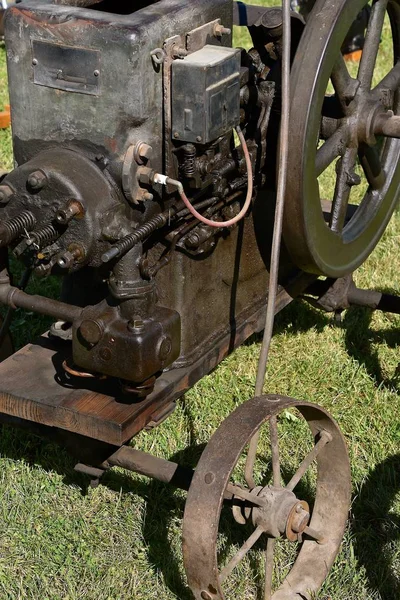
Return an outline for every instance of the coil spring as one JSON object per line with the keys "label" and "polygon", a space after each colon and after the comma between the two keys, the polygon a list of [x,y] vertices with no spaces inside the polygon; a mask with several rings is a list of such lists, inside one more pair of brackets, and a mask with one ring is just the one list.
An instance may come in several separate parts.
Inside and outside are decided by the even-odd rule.
{"label": "coil spring", "polygon": [[183,170],[185,178],[191,178],[195,175],[196,171],[196,165],[195,165],[197,153],[196,148],[193,144],[187,144],[184,148],[184,157]]}
{"label": "coil spring", "polygon": [[30,237],[30,245],[33,244],[38,247],[42,247],[48,244],[59,237],[59,233],[52,224],[50,224],[45,226],[40,229],[33,232]]}
{"label": "coil spring", "polygon": [[32,230],[36,223],[36,217],[29,211],[23,211],[18,215],[4,222],[0,226],[0,235],[1,239],[0,244],[2,246],[7,245],[20,236],[23,232]]}
{"label": "coil spring", "polygon": [[124,255],[136,245],[142,241],[152,233],[165,225],[167,221],[167,217],[165,213],[161,213],[150,220],[131,234],[130,234],[118,242],[108,251],[102,256],[102,261],[106,263],[118,256]]}

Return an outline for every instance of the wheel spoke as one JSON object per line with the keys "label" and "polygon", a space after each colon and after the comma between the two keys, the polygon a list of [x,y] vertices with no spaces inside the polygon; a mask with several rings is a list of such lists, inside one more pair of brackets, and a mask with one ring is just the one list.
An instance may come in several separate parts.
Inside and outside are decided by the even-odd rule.
{"label": "wheel spoke", "polygon": [[317,150],[316,159],[316,176],[319,177],[328,167],[345,149],[348,137],[348,130],[342,126]]}
{"label": "wheel spoke", "polygon": [[228,484],[226,489],[228,493],[247,501],[255,505],[262,507],[265,505],[265,501],[252,494],[247,490],[245,490],[240,487],[233,484]]}
{"label": "wheel spoke", "polygon": [[256,483],[254,479],[254,468],[259,439],[260,435],[260,431],[258,430],[251,439],[248,452],[246,459],[245,470],[245,479],[248,486],[252,489],[256,487]]}
{"label": "wheel spoke", "polygon": [[358,78],[363,86],[370,90],[371,86],[376,63],[386,11],[388,0],[376,0],[373,5],[366,34],[364,46],[358,74]]}
{"label": "wheel spoke", "polygon": [[279,446],[278,435],[277,420],[276,416],[270,418],[269,424],[270,428],[270,437],[271,449],[272,461],[273,479],[273,483],[274,487],[279,487],[281,484],[280,461],[279,452]]}
{"label": "wheel spoke", "polygon": [[354,171],[358,149],[356,148],[348,148],[343,156],[339,161],[337,167],[337,178],[332,208],[330,224],[331,229],[337,233],[341,233],[345,224],[352,183],[351,181]]}
{"label": "wheel spoke", "polygon": [[367,180],[373,190],[377,190],[382,188],[386,179],[385,173],[382,167],[379,155],[375,147],[371,147],[366,145],[361,145],[359,151],[359,159]]}
{"label": "wheel spoke", "polygon": [[259,526],[253,533],[245,542],[240,549],[226,566],[222,570],[219,577],[221,584],[224,582],[227,577],[231,574],[235,567],[239,564],[261,536],[263,533],[263,529]]}
{"label": "wheel spoke", "polygon": [[267,543],[267,547],[265,553],[265,579],[264,596],[264,600],[271,600],[272,596],[273,569],[274,565],[274,553],[276,540],[273,538],[268,538]]}
{"label": "wheel spoke", "polygon": [[345,114],[349,103],[354,97],[359,85],[359,82],[351,77],[348,71],[346,64],[342,55],[340,56],[335,64],[331,77],[332,84],[335,90],[336,94],[343,112]]}
{"label": "wheel spoke", "polygon": [[393,92],[397,90],[400,86],[400,62],[397,62],[396,64],[375,88],[374,87],[373,94],[378,97],[384,90],[388,90]]}
{"label": "wheel spoke", "polygon": [[307,526],[304,530],[304,533],[308,536],[314,539],[319,543],[324,543],[324,541],[325,541],[323,536],[322,533],[319,532],[310,527]]}
{"label": "wheel spoke", "polygon": [[288,484],[287,483],[286,489],[293,491],[312,463],[316,459],[320,452],[325,446],[328,443],[332,440],[332,436],[326,431],[322,431],[319,439],[317,443],[314,447],[305,458],[302,462],[298,469]]}

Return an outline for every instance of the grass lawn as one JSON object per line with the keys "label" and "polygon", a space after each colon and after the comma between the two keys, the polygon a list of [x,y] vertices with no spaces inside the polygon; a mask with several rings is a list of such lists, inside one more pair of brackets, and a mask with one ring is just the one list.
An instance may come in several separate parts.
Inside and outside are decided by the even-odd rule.
{"label": "grass lawn", "polygon": [[[184,494],[136,475],[115,471],[106,474],[102,487],[84,493],[86,479],[73,472],[73,462],[62,450],[27,433],[3,428],[0,443],[0,599],[61,600],[153,600],[190,600],[182,567],[181,524],[184,507]],[[400,317],[361,309],[348,310],[341,327],[334,326],[331,318],[298,301],[278,316],[265,389],[269,393],[276,392],[315,402],[327,408],[338,422],[346,438],[350,453],[353,485],[352,508],[342,550],[318,598],[322,600],[398,600],[400,596],[400,438],[399,367]],[[224,418],[253,393],[261,339],[252,339],[185,395],[169,420],[152,433],[141,433],[134,443],[138,448],[166,458],[194,465],[200,450]],[[399,266],[400,214],[396,214],[379,246],[356,276],[358,285],[389,291],[400,290]],[[285,469],[292,471],[306,451],[309,438],[301,421],[286,414],[279,420],[282,457]],[[261,599],[262,548],[260,544],[254,560],[242,564],[232,581],[229,598],[240,600]],[[45,328],[44,320],[17,310],[12,329],[19,346]],[[10,131],[0,131],[0,166],[11,168],[12,161]],[[285,573],[294,552],[278,544],[277,579]],[[0,110],[7,97],[4,46],[0,46]],[[29,290],[47,294],[56,293],[55,283],[33,283]],[[305,494],[312,489],[315,479],[312,470],[305,482]],[[383,60],[389,51],[384,37]],[[227,532],[222,545],[231,537]],[[239,534],[232,537],[239,544]]]}

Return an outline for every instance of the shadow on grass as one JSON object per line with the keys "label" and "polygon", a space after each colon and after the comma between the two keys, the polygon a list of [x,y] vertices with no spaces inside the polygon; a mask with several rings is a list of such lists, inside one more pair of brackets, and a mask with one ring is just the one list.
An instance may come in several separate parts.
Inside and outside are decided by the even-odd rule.
{"label": "shadow on grass", "polygon": [[381,366],[377,350],[375,350],[374,345],[384,343],[391,348],[397,348],[400,344],[400,331],[397,327],[389,330],[377,331],[370,328],[373,312],[371,309],[357,307],[349,309],[346,313],[342,325],[345,329],[346,333],[345,338],[346,348],[349,355],[366,368],[367,371],[378,387],[385,387],[392,391],[400,391],[400,371],[399,366],[392,378],[388,378],[384,373]]}
{"label": "shadow on grass", "polygon": [[[181,555],[171,552],[171,528],[177,520],[182,521],[185,507],[185,493],[159,481],[133,478],[131,473],[111,469],[104,474],[101,484],[118,493],[129,493],[146,499],[146,508],[143,526],[143,536],[145,540],[148,560],[156,572],[162,573],[164,583],[179,600],[192,600],[193,596],[187,585]],[[80,487],[84,496],[87,492],[89,481],[88,477],[73,470],[77,461],[61,447],[46,438],[3,424],[0,439],[0,455],[16,461],[22,461],[33,467],[39,466],[46,471],[59,473],[62,477],[65,484]],[[255,529],[252,525],[239,525],[234,522],[231,507],[226,505],[221,513],[220,532],[223,547],[219,553],[220,564],[225,564],[230,558],[233,546],[238,549]],[[206,445],[198,443],[193,439],[191,445],[170,457],[170,460],[183,466],[195,468]],[[257,582],[257,600],[263,600],[263,582],[260,576],[261,567],[260,560],[256,554],[249,554],[249,565],[254,582]],[[314,494],[306,483],[300,482],[297,488],[298,494],[312,506]],[[271,475],[270,464],[263,456],[259,458],[264,465],[263,473],[267,479]],[[260,551],[265,549],[266,539],[261,538],[254,547]],[[290,480],[294,472],[282,470],[282,475],[285,481]],[[190,418],[187,426],[191,429]]]}
{"label": "shadow on grass", "polygon": [[398,600],[400,596],[400,573],[394,569],[392,564],[393,556],[391,555],[394,542],[400,538],[400,517],[391,512],[396,495],[400,493],[400,453],[388,458],[374,469],[363,483],[358,495],[354,501],[352,509],[353,514],[351,528],[354,537],[356,555],[360,564],[364,566],[372,590],[378,591],[382,600]]}

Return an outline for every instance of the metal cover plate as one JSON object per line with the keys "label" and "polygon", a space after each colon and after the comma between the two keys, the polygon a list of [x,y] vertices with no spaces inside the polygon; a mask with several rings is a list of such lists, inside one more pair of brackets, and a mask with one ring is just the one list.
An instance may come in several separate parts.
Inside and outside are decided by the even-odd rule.
{"label": "metal cover plate", "polygon": [[91,95],[100,95],[100,51],[73,47],[33,40],[32,45],[33,58],[32,62],[34,75],[33,80],[35,84],[65,91]]}

